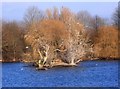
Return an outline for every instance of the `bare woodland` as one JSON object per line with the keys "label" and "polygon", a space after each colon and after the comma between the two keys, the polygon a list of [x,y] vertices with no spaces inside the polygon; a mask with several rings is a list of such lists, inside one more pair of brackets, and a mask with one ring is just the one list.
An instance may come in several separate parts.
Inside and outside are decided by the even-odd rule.
{"label": "bare woodland", "polygon": [[118,42],[119,44],[118,34],[119,30],[118,29],[118,24],[120,23],[116,23],[118,19],[117,15],[118,9],[115,12],[113,16],[114,25],[108,25],[105,19],[98,16],[91,16],[89,12],[85,11],[81,11],[76,14],[72,12],[69,8],[63,7],[59,10],[56,6],[52,9],[47,9],[46,11],[42,11],[40,10],[36,7],[30,7],[26,12],[24,17],[24,21],[21,23],[13,22],[9,22],[3,21],[2,24],[2,47],[3,61],[16,61],[33,62],[35,66],[37,66],[40,68],[46,67],[50,67],[61,64],[68,65],[76,65],[79,61],[86,60],[92,60],[96,58],[119,58],[118,49]]}

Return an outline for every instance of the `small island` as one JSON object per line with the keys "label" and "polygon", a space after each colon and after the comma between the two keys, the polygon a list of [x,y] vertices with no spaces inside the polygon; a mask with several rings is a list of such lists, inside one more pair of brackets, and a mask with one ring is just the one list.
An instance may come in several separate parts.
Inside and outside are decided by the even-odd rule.
{"label": "small island", "polygon": [[[103,60],[119,59],[120,57],[118,54],[118,46],[120,42],[118,38],[118,24],[113,23],[114,25],[107,24],[103,18],[97,15],[93,17],[86,11],[81,11],[76,14],[72,12],[69,8],[65,7],[63,7],[59,10],[58,8],[53,8],[52,11],[48,9],[46,11],[43,16],[43,13],[36,7],[30,7],[26,12],[24,18],[23,23],[20,24],[14,21],[12,22],[2,21],[3,26],[2,27],[2,58],[2,62],[19,62],[32,63],[38,70],[42,69],[42,70],[58,66],[77,66],[77,65],[80,61],[89,60],[100,60],[105,59]],[[116,10],[115,13],[117,13]]]}

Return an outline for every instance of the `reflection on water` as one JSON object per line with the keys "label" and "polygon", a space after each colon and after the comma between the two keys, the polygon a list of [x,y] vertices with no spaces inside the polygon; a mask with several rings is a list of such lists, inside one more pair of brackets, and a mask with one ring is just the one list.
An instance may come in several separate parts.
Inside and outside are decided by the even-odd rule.
{"label": "reflection on water", "polygon": [[3,87],[47,87],[62,86],[75,87],[73,86],[82,87],[89,87],[93,86],[100,87],[111,87],[118,86],[118,61],[83,61],[85,62],[81,62],[77,67],[57,67],[50,69],[46,70],[48,71],[41,70],[37,71],[34,67],[28,66],[30,67],[24,67],[28,65],[29,64],[21,63],[3,63],[2,66],[2,72],[3,76],[2,77],[2,81]]}

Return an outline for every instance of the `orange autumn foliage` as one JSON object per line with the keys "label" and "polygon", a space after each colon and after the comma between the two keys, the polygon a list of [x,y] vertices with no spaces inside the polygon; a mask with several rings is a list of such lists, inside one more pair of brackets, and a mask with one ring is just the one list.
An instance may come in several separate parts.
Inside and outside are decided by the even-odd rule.
{"label": "orange autumn foliage", "polygon": [[97,57],[108,58],[118,58],[118,31],[115,27],[111,26],[102,26],[104,27],[100,27],[98,30],[98,38],[97,36],[94,48],[94,52]]}

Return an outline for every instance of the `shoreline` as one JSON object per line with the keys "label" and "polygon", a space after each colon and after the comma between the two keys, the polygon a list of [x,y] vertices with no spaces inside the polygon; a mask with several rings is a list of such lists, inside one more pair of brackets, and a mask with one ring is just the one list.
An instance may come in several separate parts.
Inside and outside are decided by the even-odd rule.
{"label": "shoreline", "polygon": [[[104,61],[102,60],[107,61],[116,60],[120,60],[120,58],[104,58],[100,57],[102,58],[96,58],[88,59],[90,58],[81,59],[76,62],[76,64],[82,61],[95,61],[93,60]],[[15,63],[19,62],[28,63],[32,63],[29,61],[6,61],[0,60],[0,63]],[[67,64],[66,62],[65,64]]]}
{"label": "shoreline", "polygon": [[87,60],[80,60],[76,62],[74,63],[76,64],[71,64],[63,62],[55,62],[51,65],[45,65],[41,68],[34,65],[34,62],[29,62],[19,61],[15,61],[11,62],[13,61],[7,62],[0,62],[1,63],[29,63],[27,64],[32,63],[32,66],[36,68],[36,70],[46,70],[56,67],[77,67],[80,62],[93,61],[99,61],[97,62],[104,61],[108,62],[113,61],[119,61],[120,59],[118,58],[116,58],[112,59],[114,58],[107,60],[109,59],[103,59],[105,60],[101,59],[103,60],[97,58],[95,59],[89,60],[91,59]]}

